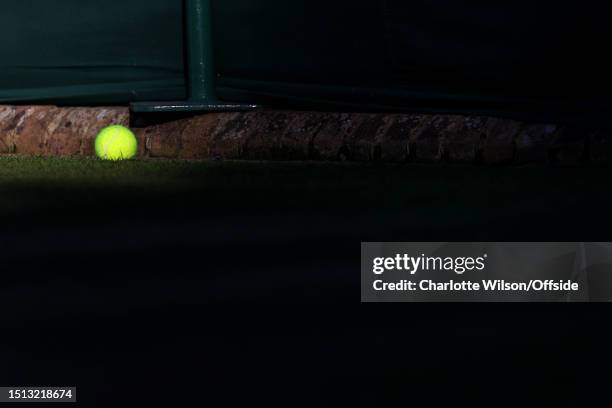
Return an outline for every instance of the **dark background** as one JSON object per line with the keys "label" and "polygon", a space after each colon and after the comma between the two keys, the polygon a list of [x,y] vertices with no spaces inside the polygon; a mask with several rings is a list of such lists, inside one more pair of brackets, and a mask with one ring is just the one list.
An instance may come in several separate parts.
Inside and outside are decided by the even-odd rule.
{"label": "dark background", "polygon": [[[594,169],[483,168],[317,165],[229,165],[196,164],[151,170],[125,184],[120,175],[94,176],[104,170],[94,166],[76,180],[66,180],[60,166],[44,164],[34,172],[54,177],[19,177],[20,169],[8,174],[0,183],[1,306],[0,381],[5,385],[76,385],[83,406],[189,404],[220,406],[259,404],[290,406],[374,406],[392,402],[400,405],[478,402],[490,405],[538,405],[575,406],[608,391],[609,375],[599,373],[610,367],[608,305],[360,305],[359,252],[361,241],[539,241],[610,241],[612,195],[607,171]],[[507,1],[247,1],[213,1],[220,95],[228,99],[256,101],[279,107],[439,111],[506,114],[527,113],[534,119],[608,121],[610,85],[607,53],[610,30],[607,8],[597,2]],[[185,98],[182,14],[178,1],[29,0],[2,6],[0,13],[0,101],[8,103],[117,104],[138,100]]]}
{"label": "dark background", "polygon": [[[600,304],[360,304],[360,241],[486,240],[609,240],[611,197],[607,174],[597,169],[443,167],[388,165],[134,162],[118,164],[87,161],[3,159],[0,181],[0,240],[2,247],[2,326],[0,383],[8,385],[77,385],[82,406],[165,404],[317,406],[361,406],[463,403],[571,406],[607,392],[609,306]],[[46,177],[15,176],[25,166]]]}
{"label": "dark background", "polygon": [[[607,123],[611,86],[610,75],[608,7],[597,1],[514,1],[386,0],[292,0],[214,0],[213,6],[213,31],[219,95],[226,99],[261,103],[276,107],[348,110],[405,110],[508,114],[541,120],[552,118],[558,121],[581,120]],[[174,0],[64,0],[60,1],[26,0],[0,8],[0,54],[0,101],[7,103],[116,104],[147,100],[180,100],[185,98],[183,2]]]}
{"label": "dark background", "polygon": [[484,111],[528,111],[532,109],[556,111],[567,118],[568,111],[581,110],[582,114],[609,104],[610,82],[609,78],[610,62],[605,53],[610,32],[607,7],[600,2],[556,1],[469,1],[429,0],[403,1],[388,0],[286,1],[226,0],[213,2],[216,46],[222,91],[236,87],[236,97],[248,90],[250,97],[273,102],[299,98],[313,102],[344,103],[371,107]]}

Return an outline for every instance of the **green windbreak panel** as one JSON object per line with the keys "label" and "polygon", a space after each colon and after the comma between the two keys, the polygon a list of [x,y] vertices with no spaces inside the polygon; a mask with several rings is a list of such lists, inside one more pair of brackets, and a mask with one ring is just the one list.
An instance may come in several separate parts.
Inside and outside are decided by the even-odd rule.
{"label": "green windbreak panel", "polygon": [[267,103],[287,103],[342,104],[348,106],[476,111],[545,111],[593,113],[609,108],[612,68],[608,54],[612,29],[608,7],[597,1],[496,0],[213,0],[217,65],[221,77],[219,90],[221,97]]}
{"label": "green windbreak panel", "polygon": [[[612,61],[608,56],[612,31],[609,8],[602,1],[494,0],[212,0],[216,64],[219,76],[218,95],[228,101],[261,103],[276,106],[322,107],[331,106],[369,110],[377,108],[482,112],[555,112],[564,115],[606,112],[610,105]],[[0,102],[38,102],[68,104],[98,104],[153,100],[179,100],[187,98],[183,53],[183,0],[18,0],[0,4]]]}
{"label": "green windbreak panel", "polygon": [[181,0],[17,0],[0,2],[0,102],[30,102],[80,104],[122,103],[137,100],[185,98],[185,76],[183,63],[182,12]]}

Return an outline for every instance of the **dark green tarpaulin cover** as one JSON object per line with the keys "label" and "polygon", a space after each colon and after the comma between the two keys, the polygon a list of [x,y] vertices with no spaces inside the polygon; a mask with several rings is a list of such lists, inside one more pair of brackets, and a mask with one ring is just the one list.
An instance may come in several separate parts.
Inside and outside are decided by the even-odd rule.
{"label": "dark green tarpaulin cover", "polygon": [[179,99],[185,97],[185,84],[183,66],[182,6],[179,0],[21,0],[0,3],[0,102],[99,103],[123,103],[133,100],[164,99]]}
{"label": "dark green tarpaulin cover", "polygon": [[[309,103],[322,106],[338,104],[363,108],[392,108],[458,110],[594,112],[608,109],[612,82],[610,78],[609,40],[612,29],[608,7],[596,1],[498,0],[213,0],[214,37],[220,96],[226,99],[284,105]],[[0,52],[0,102],[43,101],[66,103],[119,103],[136,100],[169,100],[186,98],[183,48],[182,5],[180,0],[23,0],[0,6]]]}

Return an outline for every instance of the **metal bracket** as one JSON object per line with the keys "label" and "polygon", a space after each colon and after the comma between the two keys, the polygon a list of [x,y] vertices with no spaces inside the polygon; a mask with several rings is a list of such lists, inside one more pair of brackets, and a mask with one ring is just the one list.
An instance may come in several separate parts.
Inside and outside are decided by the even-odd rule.
{"label": "metal bracket", "polygon": [[208,112],[231,111],[247,111],[258,109],[259,105],[249,104],[243,104],[219,101],[216,94],[216,72],[214,62],[212,31],[212,13],[210,0],[185,0],[185,14],[188,92],[189,97],[186,101],[158,102],[137,102],[130,104],[133,112],[142,113],[165,112]]}

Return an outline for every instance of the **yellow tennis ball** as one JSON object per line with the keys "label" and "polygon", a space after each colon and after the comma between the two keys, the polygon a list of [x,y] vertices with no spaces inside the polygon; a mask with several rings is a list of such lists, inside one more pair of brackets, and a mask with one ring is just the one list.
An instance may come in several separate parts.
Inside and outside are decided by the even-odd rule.
{"label": "yellow tennis ball", "polygon": [[95,139],[95,150],[96,154],[100,159],[113,161],[128,160],[136,156],[137,152],[138,144],[136,137],[130,129],[120,125],[114,125],[102,129]]}

